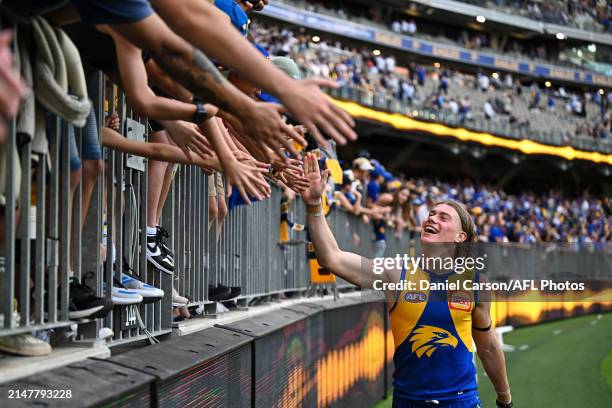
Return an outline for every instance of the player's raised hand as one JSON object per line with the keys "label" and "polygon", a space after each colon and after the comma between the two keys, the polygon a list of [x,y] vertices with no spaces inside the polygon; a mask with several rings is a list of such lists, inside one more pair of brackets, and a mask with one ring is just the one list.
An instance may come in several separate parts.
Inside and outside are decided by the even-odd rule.
{"label": "player's raised hand", "polygon": [[318,205],[321,201],[321,197],[325,189],[330,172],[328,168],[321,174],[316,156],[312,153],[307,153],[304,159],[303,165],[304,175],[308,182],[308,187],[301,192],[302,197],[306,204],[311,205]]}

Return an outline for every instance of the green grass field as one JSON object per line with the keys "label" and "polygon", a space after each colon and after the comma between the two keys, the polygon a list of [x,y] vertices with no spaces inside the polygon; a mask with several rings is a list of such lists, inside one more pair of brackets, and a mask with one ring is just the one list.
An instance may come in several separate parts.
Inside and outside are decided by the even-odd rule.
{"label": "green grass field", "polygon": [[[504,342],[524,349],[505,354],[513,398],[516,407],[542,408],[558,407],[563,408],[612,408],[612,313],[600,315],[592,315],[573,318],[518,329],[504,335]],[[495,407],[495,396],[493,388],[478,360],[479,392],[485,408]],[[375,408],[392,407],[390,397],[375,406]]]}

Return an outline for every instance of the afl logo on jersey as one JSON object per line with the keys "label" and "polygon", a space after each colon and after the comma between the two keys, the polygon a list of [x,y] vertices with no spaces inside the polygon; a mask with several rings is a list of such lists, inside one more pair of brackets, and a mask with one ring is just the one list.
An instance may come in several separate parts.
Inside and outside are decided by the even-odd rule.
{"label": "afl logo on jersey", "polygon": [[422,292],[406,292],[404,296],[405,301],[412,303],[418,303],[425,302],[427,298],[426,294]]}

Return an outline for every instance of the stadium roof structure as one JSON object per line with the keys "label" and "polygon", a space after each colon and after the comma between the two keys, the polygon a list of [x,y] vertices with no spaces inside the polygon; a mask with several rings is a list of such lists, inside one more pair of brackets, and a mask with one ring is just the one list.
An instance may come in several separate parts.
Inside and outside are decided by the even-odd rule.
{"label": "stadium roof structure", "polygon": [[598,152],[581,150],[570,146],[554,146],[527,139],[511,139],[489,133],[476,131],[460,127],[453,127],[438,123],[434,123],[397,113],[390,113],[366,107],[355,102],[333,99],[334,103],[344,109],[355,118],[371,120],[391,126],[397,130],[421,132],[439,138],[453,138],[462,142],[473,142],[488,147],[496,147],[506,149],[527,155],[544,155],[553,156],[567,160],[583,160],[598,164],[606,164],[612,167],[612,154],[606,154]]}
{"label": "stadium roof structure", "polygon": [[[612,46],[612,35],[608,34],[585,30],[569,26],[542,22],[525,17],[462,2],[450,0],[410,0],[414,3],[417,3],[428,8],[431,13],[438,13],[440,17],[445,19],[452,15],[458,19],[462,18],[465,22],[472,21],[478,16],[484,16],[488,22],[492,22],[515,30],[554,37],[559,33],[563,33],[565,38],[569,38],[582,41]],[[406,6],[405,2],[396,0],[387,0],[388,3],[397,7],[401,8]]]}
{"label": "stadium roof structure", "polygon": [[264,16],[290,24],[304,27],[312,30],[359,41],[367,42],[380,47],[384,47],[411,54],[418,57],[430,59],[443,60],[459,65],[509,72],[533,78],[544,78],[562,82],[594,87],[612,88],[612,77],[592,72],[515,58],[493,53],[477,51],[400,34],[383,29],[305,10],[281,3],[271,3],[260,14]]}

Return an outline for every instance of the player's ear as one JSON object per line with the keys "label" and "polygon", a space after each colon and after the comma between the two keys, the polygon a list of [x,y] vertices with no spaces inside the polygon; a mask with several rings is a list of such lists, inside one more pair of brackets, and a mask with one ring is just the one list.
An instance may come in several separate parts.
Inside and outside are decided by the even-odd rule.
{"label": "player's ear", "polygon": [[454,242],[456,243],[460,243],[465,241],[467,238],[467,234],[463,231],[461,231],[455,238]]}

